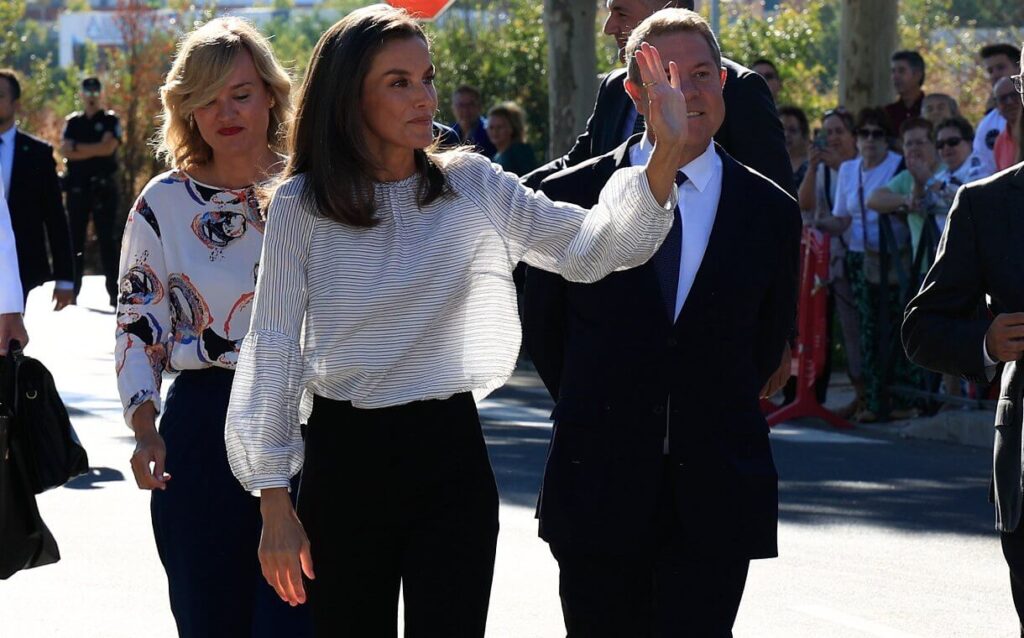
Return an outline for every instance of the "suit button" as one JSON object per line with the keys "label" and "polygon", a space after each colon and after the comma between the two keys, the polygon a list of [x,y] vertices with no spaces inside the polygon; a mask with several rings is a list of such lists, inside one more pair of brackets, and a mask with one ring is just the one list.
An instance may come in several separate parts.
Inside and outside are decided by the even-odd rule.
{"label": "suit button", "polygon": [[653,407],[653,413],[657,415],[661,415],[664,411],[664,407],[660,405],[657,405]]}
{"label": "suit button", "polygon": [[674,337],[669,337],[667,340],[667,345],[671,348],[675,348],[678,344],[678,340]]}

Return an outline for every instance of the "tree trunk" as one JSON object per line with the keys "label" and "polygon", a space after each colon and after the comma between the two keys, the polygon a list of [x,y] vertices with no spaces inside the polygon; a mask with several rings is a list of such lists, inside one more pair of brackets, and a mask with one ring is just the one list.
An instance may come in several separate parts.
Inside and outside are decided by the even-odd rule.
{"label": "tree trunk", "polygon": [[595,24],[597,5],[593,0],[544,0],[545,26],[548,38],[549,135],[549,154],[553,157],[560,156],[570,149],[577,135],[583,131],[588,117],[592,111],[597,88],[595,40]]}
{"label": "tree trunk", "polygon": [[898,2],[891,0],[842,0],[839,70],[839,102],[854,114],[864,107],[881,105],[893,101],[893,90],[890,79],[890,58],[898,46],[897,26]]}

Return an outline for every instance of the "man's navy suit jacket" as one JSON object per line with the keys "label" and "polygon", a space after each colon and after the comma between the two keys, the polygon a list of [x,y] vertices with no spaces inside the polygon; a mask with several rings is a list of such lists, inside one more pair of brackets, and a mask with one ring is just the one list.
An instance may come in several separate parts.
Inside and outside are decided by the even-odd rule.
{"label": "man's navy suit jacket", "polygon": [[[801,220],[797,202],[773,182],[735,161],[718,146],[723,165],[721,197],[706,252],[684,306],[673,324],[665,311],[652,263],[612,274],[595,284],[575,284],[534,268],[528,272],[523,302],[525,343],[539,373],[556,402],[554,432],[538,508],[542,537],[552,544],[563,543],[581,551],[630,552],[655,542],[658,497],[667,461],[675,490],[671,497],[689,543],[732,559],[776,556],[777,476],[768,439],[768,427],[759,407],[759,391],[776,369],[795,318]],[[613,171],[629,165],[628,145],[640,140],[636,135],[614,151],[544,179],[541,188],[550,198],[592,207]],[[670,459],[662,454],[666,427],[670,433]]]}
{"label": "man's navy suit jacket", "polygon": [[[785,146],[784,132],[771,94],[763,78],[751,70],[723,57],[722,63],[727,72],[727,80],[722,92],[726,110],[724,122],[713,137],[728,153],[741,163],[754,169],[778,184],[789,193],[796,194],[791,165]],[[623,142],[622,133],[628,114],[635,108],[624,87],[626,69],[620,68],[608,74],[600,86],[593,112],[584,131],[567,154],[537,169],[523,178],[523,183],[536,190],[543,179],[558,171],[612,151]]]}
{"label": "man's navy suit jacket", "polygon": [[52,147],[39,139],[18,130],[14,139],[15,146],[10,189],[7,197],[18,256],[19,272],[25,292],[51,279],[74,281],[73,253],[67,216],[64,207]]}

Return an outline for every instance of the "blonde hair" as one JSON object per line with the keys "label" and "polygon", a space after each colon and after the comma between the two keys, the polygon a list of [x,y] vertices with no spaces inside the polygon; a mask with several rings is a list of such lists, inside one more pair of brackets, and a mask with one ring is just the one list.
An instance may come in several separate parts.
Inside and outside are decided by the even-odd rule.
{"label": "blonde hair", "polygon": [[504,102],[491,108],[488,114],[488,119],[495,116],[504,117],[508,122],[511,129],[511,139],[515,142],[526,142],[526,132],[525,117],[521,108],[513,102]]}
{"label": "blonde hair", "polygon": [[155,141],[157,156],[176,169],[186,164],[201,165],[211,161],[212,149],[203,139],[191,116],[194,110],[212,101],[223,87],[239,52],[248,51],[257,71],[273,98],[267,133],[267,143],[274,152],[284,153],[286,149],[287,126],[291,116],[291,78],[275,57],[268,41],[251,23],[236,17],[216,18],[186,35],[181,41],[173,64],[160,91],[163,107],[162,124]]}

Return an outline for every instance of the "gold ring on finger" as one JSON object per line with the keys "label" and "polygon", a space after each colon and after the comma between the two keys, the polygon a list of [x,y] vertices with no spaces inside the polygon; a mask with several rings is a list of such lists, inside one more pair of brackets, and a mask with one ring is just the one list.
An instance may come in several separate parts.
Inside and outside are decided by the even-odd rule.
{"label": "gold ring on finger", "polygon": [[645,88],[659,84],[658,83],[658,81],[653,81],[649,82],[645,82],[641,83],[641,87]]}

